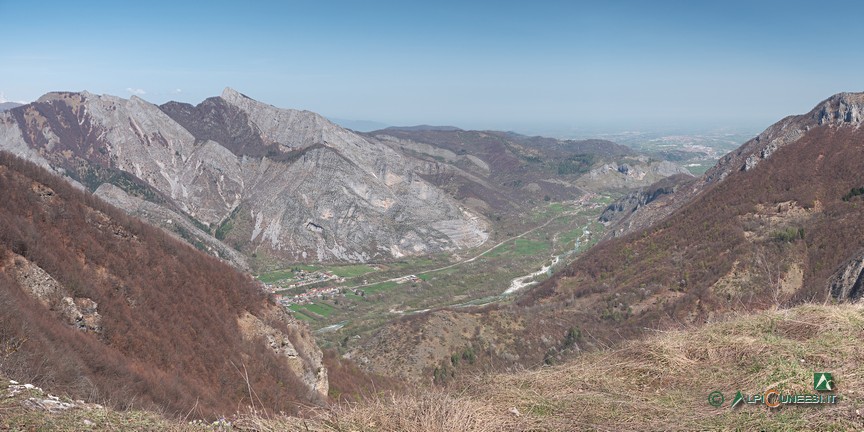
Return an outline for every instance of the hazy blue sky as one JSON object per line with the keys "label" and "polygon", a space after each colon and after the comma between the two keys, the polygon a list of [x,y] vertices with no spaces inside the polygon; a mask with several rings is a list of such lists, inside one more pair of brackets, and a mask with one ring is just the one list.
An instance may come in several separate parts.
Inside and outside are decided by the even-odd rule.
{"label": "hazy blue sky", "polygon": [[298,1],[165,2],[157,1],[0,1],[0,91],[7,100],[32,100],[50,90],[81,90],[125,96],[135,93],[156,104],[172,99],[196,103],[230,86],[252,97],[278,106],[313,110],[332,117],[373,120],[393,124],[451,124],[472,128],[527,129],[606,126],[637,128],[649,125],[767,125],[788,114],[802,113],[835,92],[864,90],[864,50],[859,43],[864,6],[854,1],[840,4],[785,1],[526,1],[522,2]]}

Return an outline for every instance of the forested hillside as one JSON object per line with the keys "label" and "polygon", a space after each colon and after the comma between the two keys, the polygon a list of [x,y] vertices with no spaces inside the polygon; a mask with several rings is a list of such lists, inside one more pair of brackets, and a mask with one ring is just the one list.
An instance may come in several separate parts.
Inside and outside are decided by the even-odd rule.
{"label": "forested hillside", "polygon": [[0,152],[0,319],[0,372],[12,379],[35,384],[55,392],[121,407],[132,406],[163,410],[170,414],[193,412],[198,417],[234,412],[241,405],[259,404],[273,410],[296,411],[298,404],[316,404],[327,391],[326,371],[321,364],[321,354],[307,330],[267,300],[251,278],[153,227],[128,216],[31,163]]}

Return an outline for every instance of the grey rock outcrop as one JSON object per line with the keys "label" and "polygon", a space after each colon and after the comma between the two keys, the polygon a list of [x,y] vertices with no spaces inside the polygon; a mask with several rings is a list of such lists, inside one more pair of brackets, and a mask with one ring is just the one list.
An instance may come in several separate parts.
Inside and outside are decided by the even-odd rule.
{"label": "grey rock outcrop", "polygon": [[693,177],[687,169],[670,161],[653,161],[643,157],[635,160],[639,163],[608,163],[591,170],[585,175],[578,179],[575,183],[584,189],[598,191],[612,189],[628,189],[645,187],[670,176],[680,175]]}
{"label": "grey rock outcrop", "polygon": [[831,296],[836,299],[842,301],[849,300],[854,301],[860,299],[864,294],[864,263],[864,253],[860,253],[845,263],[829,280],[828,288]]}
{"label": "grey rock outcrop", "polygon": [[87,298],[81,298],[63,297],[57,306],[62,317],[71,325],[82,331],[89,332],[101,333],[102,329],[101,322],[102,318],[98,311],[98,304],[91,299]]}
{"label": "grey rock outcrop", "polygon": [[62,320],[79,330],[86,332],[102,333],[101,316],[98,311],[98,304],[88,297],[71,297],[69,290],[36,264],[21,256],[15,255],[11,260],[11,273],[18,285],[22,287],[28,295],[40,302],[48,309],[56,311]]}
{"label": "grey rock outcrop", "polygon": [[[303,382],[306,387],[324,396],[328,394],[329,384],[327,370],[323,362],[323,354],[314,341],[308,328],[279,308],[274,308],[268,312],[266,318],[271,324],[254,315],[247,313],[238,319],[238,324],[245,339],[250,340],[260,339],[280,357],[284,359],[287,365]],[[279,324],[290,332],[286,333],[277,328]]]}
{"label": "grey rock outcrop", "polygon": [[607,239],[622,236],[634,232],[658,222],[680,206],[690,198],[689,192],[693,190],[692,185],[700,181],[690,175],[679,174],[665,178],[649,186],[629,193],[610,204],[599,217],[599,221],[608,226],[601,239]]}
{"label": "grey rock outcrop", "polygon": [[249,265],[245,256],[234,249],[226,245],[188,220],[180,213],[171,209],[129,194],[122,189],[110,183],[104,183],[95,190],[94,195],[134,216],[138,217],[173,234],[178,238],[194,244],[212,255],[222,258],[241,270],[249,271]]}
{"label": "grey rock outcrop", "polygon": [[17,256],[13,258],[14,265],[12,274],[18,284],[25,289],[29,295],[44,305],[49,306],[53,303],[66,292],[65,288],[49,274],[40,267],[21,256]]}
{"label": "grey rock outcrop", "polygon": [[693,180],[693,177],[689,175],[678,175],[669,177],[644,188],[631,192],[611,203],[598,218],[602,222],[615,222],[644,206],[655,201],[665,195],[672,194],[680,185]]}

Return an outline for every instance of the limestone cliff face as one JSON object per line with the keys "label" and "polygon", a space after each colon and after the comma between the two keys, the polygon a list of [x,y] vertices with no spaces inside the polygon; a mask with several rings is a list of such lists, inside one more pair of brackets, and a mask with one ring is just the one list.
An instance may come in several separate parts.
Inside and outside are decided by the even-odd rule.
{"label": "limestone cliff face", "polygon": [[668,161],[652,161],[643,157],[636,163],[608,163],[593,169],[579,179],[576,184],[587,190],[598,191],[613,189],[631,189],[639,187],[647,187],[660,180],[677,175],[690,177],[691,175],[687,169]]}
{"label": "limestone cliff face", "polygon": [[[306,387],[322,396],[327,397],[329,386],[327,370],[323,363],[323,353],[314,341],[308,327],[286,313],[282,308],[274,307],[265,312],[265,320],[247,312],[238,319],[238,324],[245,340],[258,340],[264,343],[285,361],[287,367],[301,379]],[[288,331],[280,330],[279,327]]]}
{"label": "limestone cliff face", "polygon": [[[201,229],[248,255],[262,255],[290,261],[364,261],[468,248],[482,244],[488,236],[485,221],[418,176],[403,156],[381,143],[340,128],[319,115],[305,111],[279,109],[251,99],[229,88],[219,97],[211,98],[196,106],[172,102],[159,107],[134,96],[130,99],[86,93],[50,93],[31,104],[0,114],[0,147],[54,169],[92,190],[108,182],[133,195],[191,219]],[[166,223],[163,212],[151,212],[144,216],[161,225]]]}
{"label": "limestone cliff face", "polygon": [[109,183],[104,183],[94,191],[94,195],[134,216],[138,217],[175,234],[177,238],[191,242],[201,249],[232,264],[237,268],[246,271],[250,269],[247,258],[241,253],[225,244],[190,221],[179,212],[166,207],[129,194],[121,188]]}
{"label": "limestone cliff face", "polygon": [[857,300],[864,296],[864,253],[860,253],[845,263],[830,279],[828,284],[829,294],[837,300]]}
{"label": "limestone cliff face", "polygon": [[679,187],[695,180],[693,177],[688,174],[669,176],[668,177],[649,186],[633,191],[611,203],[599,217],[600,221],[606,223],[614,223],[628,216],[643,207],[660,199],[666,195],[673,194]]}
{"label": "limestone cliff face", "polygon": [[102,332],[101,317],[98,311],[98,304],[90,298],[84,297],[72,297],[72,293],[44,270],[34,263],[21,256],[10,254],[4,262],[0,263],[0,269],[5,269],[26,293],[50,310],[55,311],[58,318],[81,331],[100,334]]}

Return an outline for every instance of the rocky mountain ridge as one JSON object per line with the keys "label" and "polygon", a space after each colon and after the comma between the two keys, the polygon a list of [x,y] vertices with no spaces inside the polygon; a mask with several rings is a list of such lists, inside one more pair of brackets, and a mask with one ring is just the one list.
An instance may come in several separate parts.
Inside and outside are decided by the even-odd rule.
{"label": "rocky mountain ridge", "polygon": [[0,104],[0,112],[9,110],[23,105],[22,103],[12,102],[3,102],[1,103]]}
{"label": "rocky mountain ridge", "polygon": [[[613,229],[607,237],[627,234],[646,227],[668,215],[688,202],[708,187],[721,182],[734,172],[745,172],[754,168],[761,162],[770,158],[778,150],[801,139],[808,131],[816,127],[843,128],[848,127],[859,128],[864,118],[864,93],[847,93],[837,94],[821,102],[806,114],[789,116],[772,125],[757,136],[723,157],[697,181],[683,184],[663,200],[654,204],[642,205],[639,210],[618,218]],[[628,198],[624,197],[621,201],[610,206],[610,208],[628,206],[625,202]],[[662,186],[662,180],[655,185],[648,188],[655,189]]]}
{"label": "rocky mountain ridge", "polygon": [[808,131],[816,126],[841,127],[859,127],[864,119],[864,93],[839,93],[823,101],[806,114],[787,117],[776,123],[738,149],[726,155],[711,169],[704,175],[704,182],[708,184],[724,180],[732,171],[747,171],[753,168],[760,162],[767,159],[779,149],[798,140]]}
{"label": "rocky mountain ridge", "polygon": [[[173,102],[157,107],[135,96],[129,99],[87,93],[49,93],[37,101],[0,115],[0,147],[64,174],[92,191],[107,183],[179,215],[248,257],[257,256],[263,261],[365,261],[469,248],[483,243],[488,235],[486,221],[413,173],[404,157],[386,146],[341,128],[312,112],[279,109],[251,99],[229,88],[222,95],[195,106]],[[208,250],[243,267],[224,247],[203,245]],[[158,225],[167,224],[163,214],[149,220]],[[129,200],[118,197],[113,203],[120,205]]]}
{"label": "rocky mountain ridge", "polygon": [[559,140],[492,131],[464,131],[458,128],[425,126],[387,129],[362,135],[342,128],[313,112],[275,108],[227,87],[220,96],[209,98],[196,105],[171,101],[158,107],[134,96],[129,99],[83,92],[54,92],[0,115],[0,147],[50,169],[129,212],[170,231],[182,239],[245,270],[273,266],[288,262],[370,262],[469,249],[484,244],[502,217],[521,214],[544,201],[571,200],[586,193],[637,188],[686,170],[670,162],[654,161],[623,146],[603,140]]}

